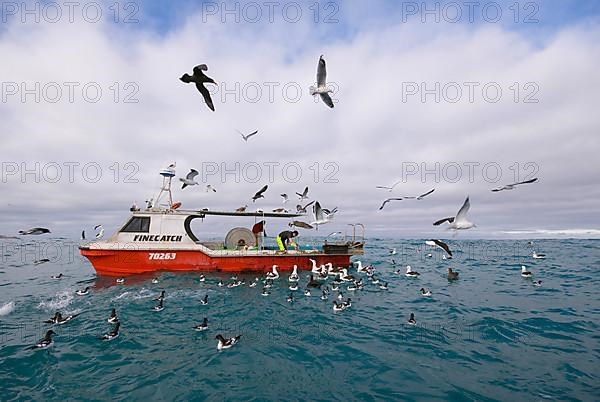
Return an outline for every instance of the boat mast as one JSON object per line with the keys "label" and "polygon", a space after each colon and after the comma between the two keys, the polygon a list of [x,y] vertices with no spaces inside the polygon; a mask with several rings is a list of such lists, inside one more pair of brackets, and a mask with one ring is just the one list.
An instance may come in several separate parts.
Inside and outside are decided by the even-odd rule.
{"label": "boat mast", "polygon": [[161,170],[159,173],[163,178],[161,189],[155,201],[155,206],[160,207],[160,201],[163,196],[168,196],[168,205],[167,209],[171,209],[173,202],[171,188],[171,183],[172,179],[175,175],[175,171],[176,163],[174,162],[167,167]]}

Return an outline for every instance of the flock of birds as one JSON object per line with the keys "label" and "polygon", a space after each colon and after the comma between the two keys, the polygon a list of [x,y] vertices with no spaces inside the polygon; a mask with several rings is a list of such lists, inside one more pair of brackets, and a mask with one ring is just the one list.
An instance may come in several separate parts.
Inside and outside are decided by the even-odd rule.
{"label": "flock of birds", "polygon": [[[467,214],[470,208],[470,200],[468,195],[463,204],[456,214],[455,216],[443,218],[433,222],[433,226],[439,226],[445,223],[448,223],[448,228],[452,230],[463,230],[470,229],[477,226],[475,224],[467,219]],[[435,191],[435,188],[417,196],[412,196],[394,197],[385,199],[379,208],[382,211],[387,204],[393,201],[399,201],[412,199],[421,200]],[[518,185],[531,184],[537,182],[539,178],[533,178],[531,179],[509,184],[492,189],[491,192],[497,192],[515,189]],[[391,193],[394,189],[401,181],[398,181],[391,186],[376,186],[377,189],[384,189]]]}
{"label": "flock of birds", "polygon": [[[363,290],[368,282],[378,289],[384,291],[388,290],[388,282],[383,282],[376,273],[377,268],[372,265],[364,266],[360,260],[352,265],[357,269],[351,274],[346,267],[334,267],[332,263],[317,265],[315,260],[311,259],[311,267],[302,295],[307,298],[318,296],[323,301],[331,300],[333,313],[344,311],[352,307],[352,297],[344,297],[344,292],[352,293]],[[226,283],[219,279],[217,287],[235,288],[246,285],[250,288],[262,287],[261,296],[267,297],[271,295],[270,290],[281,277],[277,265],[273,265],[271,271],[261,278],[257,277],[248,283],[243,278],[239,279],[237,275],[231,276],[231,282]],[[300,288],[300,276],[296,264],[287,279],[290,292],[286,300],[290,304],[296,303],[297,298],[296,293]],[[118,337],[121,323],[114,307],[106,321],[112,325],[111,330],[102,335],[99,339],[103,341],[110,341]],[[239,342],[241,334],[227,338],[220,334],[216,334],[217,346],[218,351],[230,348]],[[432,247],[436,247],[443,251],[443,260],[452,259],[453,254],[448,244],[438,239],[430,239],[424,243]],[[54,316],[44,322],[54,325],[64,325],[77,317],[81,314],[63,315],[57,311]],[[45,349],[53,344],[53,336],[57,334],[51,329],[30,349]],[[417,279],[422,275],[408,264],[404,270],[400,269],[395,271],[395,275],[402,275],[411,279]],[[151,309],[155,312],[162,312],[165,308],[166,293],[164,289],[154,300],[158,303]],[[532,286],[539,287],[543,284],[541,280],[533,280],[534,274],[522,265],[520,274],[524,279],[531,280]],[[208,317],[204,317],[201,323],[191,328],[197,331],[205,331],[209,330]],[[455,281],[459,279],[459,273],[448,267],[446,276],[448,281]],[[421,286],[418,293],[423,297],[432,297],[432,291]],[[415,314],[411,312],[406,322],[409,325],[417,325]],[[75,292],[79,296],[86,296],[90,294],[90,286]],[[205,306],[209,305],[209,297],[207,293],[200,301],[200,305]],[[534,252],[531,256],[535,259],[545,259],[546,255]],[[116,284],[125,284],[125,278],[117,278]],[[393,248],[388,251],[390,256],[397,254],[397,250]],[[202,274],[198,279],[202,283],[206,281],[206,276]],[[154,278],[151,283],[158,284],[160,279]],[[52,277],[60,280],[63,274],[58,277]]]}

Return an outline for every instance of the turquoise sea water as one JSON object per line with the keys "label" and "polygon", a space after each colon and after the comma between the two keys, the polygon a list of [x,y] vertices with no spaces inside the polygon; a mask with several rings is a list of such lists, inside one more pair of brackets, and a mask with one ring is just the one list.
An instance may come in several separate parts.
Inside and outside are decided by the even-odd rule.
{"label": "turquoise sea water", "polygon": [[[307,298],[297,290],[294,305],[285,302],[289,293],[286,273],[275,283],[268,297],[261,296],[261,286],[217,287],[217,281],[232,282],[228,275],[208,274],[205,283],[199,282],[199,274],[159,274],[160,282],[152,285],[150,277],[128,278],[123,286],[115,284],[114,279],[97,278],[89,262],[78,255],[76,243],[63,239],[33,237],[1,241],[2,259],[0,266],[0,400],[141,400],[427,400],[587,400],[600,400],[600,240],[536,240],[532,246],[525,241],[484,241],[448,240],[456,258],[442,261],[441,252],[424,245],[424,240],[369,239],[365,255],[352,258],[376,265],[378,278],[390,284],[387,292],[368,282],[362,291],[342,291],[354,301],[348,310],[334,313],[331,304],[338,292],[331,292],[328,301],[322,301],[318,292]],[[107,343],[97,339],[111,328],[106,321],[112,307],[116,308],[122,324],[120,337]],[[36,351],[27,349],[51,327],[57,334],[52,348]],[[243,336],[232,349],[217,352],[215,334]],[[81,315],[63,326],[42,323],[56,312]],[[540,288],[520,276],[520,264],[525,264],[543,284]],[[420,279],[411,279],[394,272],[408,264],[421,273]],[[163,312],[151,311],[161,289],[167,291]],[[459,281],[448,282],[445,273],[447,266],[461,272]],[[191,329],[208,316],[210,330],[199,333]],[[75,296],[76,289],[92,286],[89,296]],[[432,290],[432,298],[420,297],[421,286]],[[532,251],[548,254],[546,260],[533,260]],[[415,314],[417,327],[405,324],[411,312]],[[52,261],[34,266],[34,260],[46,257]],[[207,293],[210,301],[206,307],[199,302]],[[63,272],[62,280],[50,280],[50,276]],[[398,253],[390,257],[388,248],[396,246]],[[250,282],[256,275],[240,276]],[[301,275],[300,290],[307,279]]]}

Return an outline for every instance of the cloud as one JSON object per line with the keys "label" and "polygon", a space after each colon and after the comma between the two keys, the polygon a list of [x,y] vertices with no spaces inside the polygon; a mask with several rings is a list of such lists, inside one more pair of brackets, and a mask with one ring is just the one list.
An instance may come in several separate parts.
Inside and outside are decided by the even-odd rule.
{"label": "cloud", "polygon": [[[26,24],[10,20],[0,35],[0,52],[11,62],[0,65],[4,97],[0,106],[2,141],[2,192],[6,201],[1,209],[0,233],[12,233],[28,225],[56,226],[56,232],[79,234],[80,228],[102,222],[109,232],[122,222],[133,199],[141,202],[159,191],[158,169],[174,160],[182,177],[191,167],[204,171],[217,166],[220,172],[205,179],[219,190],[209,195],[196,187],[174,192],[186,207],[237,208],[264,184],[269,184],[268,198],[259,202],[262,209],[280,206],[279,192],[296,192],[308,185],[323,205],[341,208],[330,230],[342,229],[346,223],[364,222],[368,232],[386,235],[410,233],[427,236],[441,233],[430,225],[433,220],[455,213],[466,196],[471,195],[471,217],[479,226],[472,235],[490,235],[533,228],[563,230],[600,227],[597,201],[600,194],[596,160],[600,143],[596,96],[600,83],[596,70],[600,57],[596,41],[600,28],[594,23],[572,24],[540,39],[496,24],[465,25],[408,23],[360,24],[353,18],[359,11],[346,8],[337,29],[353,32],[324,40],[325,34],[336,30],[336,25],[315,29],[312,20],[290,23],[225,24],[192,11],[178,28],[156,33],[152,24],[130,27],[112,21]],[[201,62],[210,65],[207,73],[219,83],[214,94],[216,113],[207,109],[194,86],[181,83],[177,78]],[[314,83],[318,56],[324,53],[337,102],[333,111],[310,97],[308,87]],[[376,210],[388,193],[373,188],[405,178],[394,195],[413,195],[435,187],[437,192],[424,201],[404,201]],[[490,188],[535,174],[541,182],[509,192],[491,193]],[[235,130],[261,132],[244,144]],[[59,165],[61,176],[54,184],[53,170]],[[62,91],[59,101],[51,103],[57,87]],[[302,175],[296,183],[291,180],[298,166]],[[417,166],[417,172],[409,176],[405,170]],[[33,92],[23,96],[22,85]],[[94,183],[99,166],[102,176]],[[274,169],[271,183],[268,166]]]}

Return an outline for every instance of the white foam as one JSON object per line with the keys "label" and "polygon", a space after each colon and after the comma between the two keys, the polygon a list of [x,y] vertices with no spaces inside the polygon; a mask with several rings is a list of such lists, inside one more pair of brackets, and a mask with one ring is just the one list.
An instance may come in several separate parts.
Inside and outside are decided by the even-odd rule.
{"label": "white foam", "polygon": [[38,307],[44,309],[54,311],[58,311],[66,308],[71,302],[74,298],[74,292],[71,290],[67,290],[62,292],[57,293],[55,297],[47,301],[43,301],[39,303]]}
{"label": "white foam", "polygon": [[11,313],[14,309],[15,305],[13,301],[10,301],[2,306],[1,308],[0,306],[0,316],[5,316]]}

